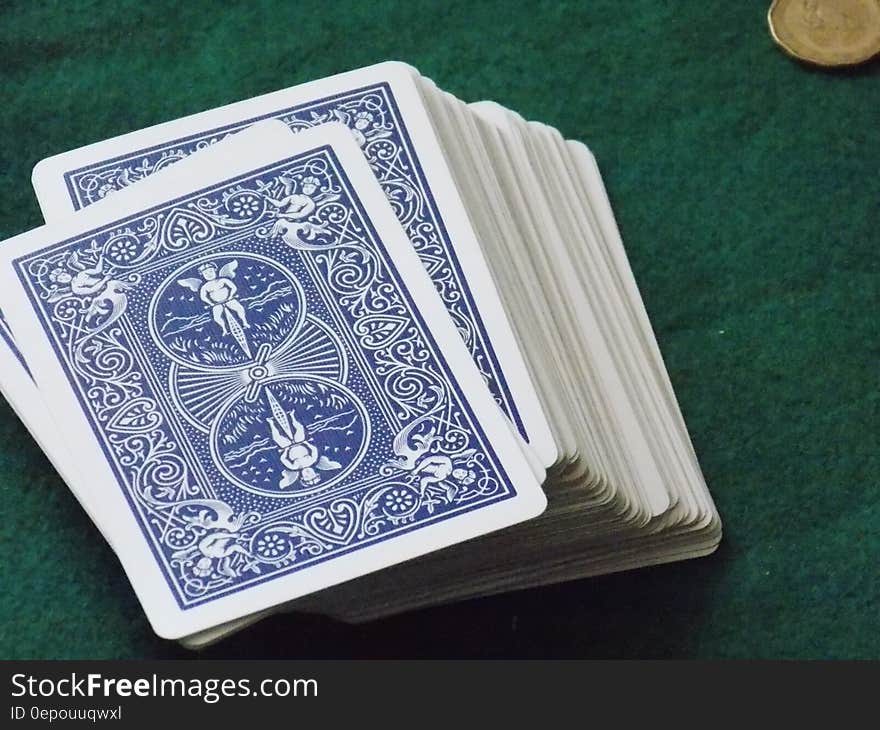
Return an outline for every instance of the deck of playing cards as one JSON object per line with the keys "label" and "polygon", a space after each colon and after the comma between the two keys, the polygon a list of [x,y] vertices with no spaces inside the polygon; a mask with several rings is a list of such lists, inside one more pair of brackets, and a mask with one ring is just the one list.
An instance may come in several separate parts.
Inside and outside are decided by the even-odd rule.
{"label": "deck of playing cards", "polygon": [[276,609],[318,612],[348,621],[362,621],[411,608],[708,554],[720,541],[720,522],[700,470],[625,254],[595,161],[586,147],[491,102],[464,104],[405,64],[389,62],[241,102],[60,154],[37,164],[32,181],[48,225],[6,241],[0,249],[2,391],[117,554],[157,634],[196,647],[217,639]]}

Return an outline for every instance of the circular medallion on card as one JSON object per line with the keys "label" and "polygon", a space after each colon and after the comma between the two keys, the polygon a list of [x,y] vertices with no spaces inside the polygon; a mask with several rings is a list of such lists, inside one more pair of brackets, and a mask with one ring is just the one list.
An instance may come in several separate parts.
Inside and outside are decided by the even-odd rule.
{"label": "circular medallion on card", "polygon": [[149,318],[151,332],[158,346],[175,362],[201,369],[236,369],[249,366],[259,359],[265,360],[265,352],[276,352],[295,337],[305,319],[305,298],[300,284],[274,261],[255,254],[234,252],[207,256],[190,262],[174,271],[158,288],[151,303]]}
{"label": "circular medallion on card", "polygon": [[790,55],[802,61],[825,67],[847,66],[862,63],[880,53],[880,4],[875,0],[774,0],[767,15],[772,36],[778,45]]}
{"label": "circular medallion on card", "polygon": [[234,483],[250,491],[269,496],[294,497],[312,493],[334,485],[350,474],[364,456],[369,439],[370,425],[366,410],[360,400],[346,387],[328,379],[315,376],[277,376],[263,381],[257,394],[241,393],[228,401],[220,410],[214,422],[210,436],[212,455],[220,471]]}

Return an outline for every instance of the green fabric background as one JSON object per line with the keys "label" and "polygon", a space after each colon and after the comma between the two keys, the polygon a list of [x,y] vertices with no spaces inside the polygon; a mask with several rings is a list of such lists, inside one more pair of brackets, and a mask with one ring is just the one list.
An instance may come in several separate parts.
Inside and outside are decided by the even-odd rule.
{"label": "green fabric background", "polygon": [[[0,2],[0,236],[6,238],[43,222],[29,184],[31,167],[43,157],[142,127],[381,60],[404,59],[465,100],[491,98],[589,143],[600,162],[638,281],[710,486],[725,521],[725,542],[712,558],[427,610],[356,628],[308,617],[278,616],[202,654],[206,656],[364,657],[505,656],[652,657],[876,657],[880,656],[878,444],[878,195],[880,80],[876,65],[843,74],[803,68],[775,49],[765,24],[768,1],[418,2],[133,2]],[[169,657],[189,653],[154,637],[115,558],[10,409],[0,404],[0,658]]]}

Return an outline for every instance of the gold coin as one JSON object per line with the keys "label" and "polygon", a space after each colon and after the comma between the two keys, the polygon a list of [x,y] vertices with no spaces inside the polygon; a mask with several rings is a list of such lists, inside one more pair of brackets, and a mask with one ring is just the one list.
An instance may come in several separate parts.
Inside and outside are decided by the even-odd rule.
{"label": "gold coin", "polygon": [[863,62],[880,53],[880,0],[774,0],[768,12],[768,20],[772,37],[786,52],[800,60],[826,67],[853,65]]}

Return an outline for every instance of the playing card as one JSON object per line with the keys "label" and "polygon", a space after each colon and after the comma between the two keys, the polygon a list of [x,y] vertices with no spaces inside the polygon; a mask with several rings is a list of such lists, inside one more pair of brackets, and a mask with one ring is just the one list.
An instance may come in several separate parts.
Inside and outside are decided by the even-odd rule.
{"label": "playing card", "polygon": [[540,514],[546,503],[538,481],[386,197],[349,130],[327,123],[276,145],[254,144],[247,154],[215,155],[175,176],[170,169],[158,185],[145,182],[108,216],[101,208],[8,241],[0,251],[0,302],[32,373],[101,508],[96,518],[115,548],[157,633],[175,639]]}
{"label": "playing card", "polygon": [[414,81],[417,72],[405,64],[388,62],[247,100],[98,143],[44,160],[34,168],[33,184],[47,221],[53,221],[89,206],[262,119],[280,119],[296,132],[332,121],[345,123],[376,176],[497,402],[538,455],[543,466],[554,465],[560,456],[487,266]]}

